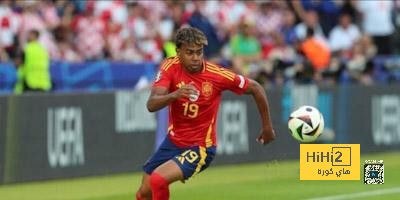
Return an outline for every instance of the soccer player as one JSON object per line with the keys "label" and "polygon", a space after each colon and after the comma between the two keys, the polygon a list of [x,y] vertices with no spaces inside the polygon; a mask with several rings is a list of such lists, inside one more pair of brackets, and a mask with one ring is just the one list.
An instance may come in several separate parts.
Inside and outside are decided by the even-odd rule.
{"label": "soccer player", "polygon": [[221,95],[224,90],[230,90],[237,94],[247,94],[252,95],[257,105],[262,121],[262,129],[257,141],[265,145],[276,137],[272,126],[269,112],[268,103],[264,89],[255,81],[234,73],[219,66],[203,59],[203,47],[208,43],[204,34],[196,28],[189,27],[178,30],[176,36],[177,56],[167,58],[162,64],[155,80],[146,106],[150,112],[155,112],[169,105],[169,126],[167,136],[159,148],[143,166],[144,172],[141,185],[136,195],[136,200],[169,200],[169,184],[179,180],[183,182],[197,174],[209,166],[216,152],[216,126],[217,112],[221,99]]}

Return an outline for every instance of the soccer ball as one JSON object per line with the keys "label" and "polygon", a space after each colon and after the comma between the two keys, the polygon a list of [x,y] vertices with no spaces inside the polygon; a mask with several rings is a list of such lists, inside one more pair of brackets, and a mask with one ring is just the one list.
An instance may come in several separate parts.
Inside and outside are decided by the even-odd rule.
{"label": "soccer ball", "polygon": [[322,115],[319,110],[314,107],[310,106],[302,106],[291,113],[288,122],[288,127],[291,134],[296,140],[303,142],[312,142],[316,140],[322,132],[324,128],[324,120]]}

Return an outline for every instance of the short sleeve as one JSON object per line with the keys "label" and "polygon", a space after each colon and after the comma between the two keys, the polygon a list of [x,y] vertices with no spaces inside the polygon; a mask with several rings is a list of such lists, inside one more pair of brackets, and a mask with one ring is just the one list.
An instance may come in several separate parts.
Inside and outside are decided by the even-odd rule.
{"label": "short sleeve", "polygon": [[161,86],[167,88],[169,90],[172,79],[171,71],[172,71],[171,67],[174,63],[173,59],[167,59],[161,63],[160,68],[156,75],[153,85],[153,87],[157,87]]}
{"label": "short sleeve", "polygon": [[249,83],[249,79],[241,75],[239,75],[227,69],[211,63],[207,62],[207,65],[206,70],[212,74],[213,74],[213,76],[221,85],[222,90],[229,90],[239,95],[243,94],[247,90]]}
{"label": "short sleeve", "polygon": [[248,78],[241,75],[238,75],[233,73],[234,75],[233,80],[231,79],[225,79],[226,89],[227,89],[239,95],[243,94],[247,90],[249,83],[249,82]]}

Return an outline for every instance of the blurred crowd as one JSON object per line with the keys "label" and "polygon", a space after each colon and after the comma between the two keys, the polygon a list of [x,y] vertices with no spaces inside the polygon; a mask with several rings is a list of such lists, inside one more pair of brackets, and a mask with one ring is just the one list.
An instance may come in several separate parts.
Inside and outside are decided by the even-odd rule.
{"label": "blurred crowd", "polygon": [[191,1],[187,0],[147,1],[120,0],[92,1],[46,0],[39,1],[27,0],[20,1],[2,0],[0,4],[0,62],[14,61],[19,56],[27,41],[27,36],[30,30],[40,31],[39,41],[47,50],[51,59],[75,62],[103,59],[118,61],[139,62],[147,61],[159,62],[164,58],[175,54],[173,39],[174,34],[181,26],[192,26],[204,31],[210,43],[205,49],[206,58],[226,66],[231,66],[232,70],[255,79],[264,84],[282,84],[289,80],[305,83],[313,82],[335,83],[342,80],[367,84],[374,83],[374,57],[399,54],[400,0],[370,0],[366,1],[348,0],[301,0],[297,1],[281,0],[249,1],[230,0],[220,1]]}

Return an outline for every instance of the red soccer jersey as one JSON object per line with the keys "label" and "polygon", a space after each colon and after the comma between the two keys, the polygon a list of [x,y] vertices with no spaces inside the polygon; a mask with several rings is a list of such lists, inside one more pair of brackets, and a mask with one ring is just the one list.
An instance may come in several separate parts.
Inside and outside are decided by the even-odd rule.
{"label": "red soccer jersey", "polygon": [[192,74],[186,71],[181,64],[178,57],[170,57],[163,62],[158,73],[155,81],[152,87],[164,87],[168,89],[169,93],[173,92],[185,84],[193,83],[200,95],[197,100],[193,101],[186,98],[179,99],[173,102],[169,106],[169,121],[168,136],[174,144],[180,147],[202,146],[205,147],[216,146],[216,123],[218,110],[221,99],[221,95],[224,90],[230,90],[240,95],[246,91],[248,86],[248,79],[240,75],[234,73],[217,65],[204,61],[202,71]]}

